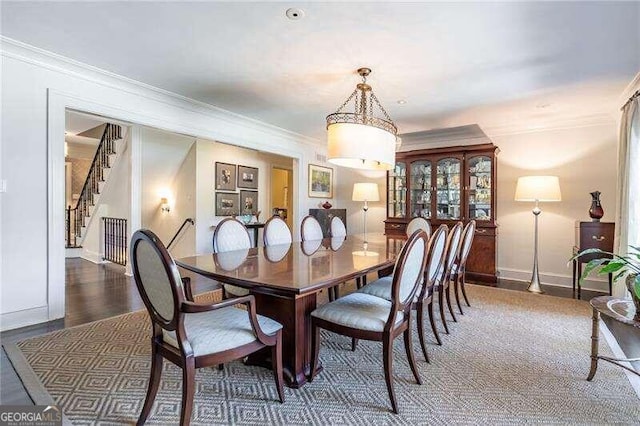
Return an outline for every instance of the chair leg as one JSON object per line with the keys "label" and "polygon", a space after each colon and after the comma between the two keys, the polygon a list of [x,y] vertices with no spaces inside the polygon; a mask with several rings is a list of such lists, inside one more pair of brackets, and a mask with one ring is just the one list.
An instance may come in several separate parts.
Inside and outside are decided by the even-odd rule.
{"label": "chair leg", "polygon": [[180,426],[188,426],[190,423],[193,405],[193,401],[195,390],[195,362],[193,357],[191,357],[186,359],[183,368],[182,400],[181,407]]}
{"label": "chair leg", "polygon": [[137,422],[137,425],[143,425],[146,421],[154,402],[159,386],[161,377],[163,362],[163,357],[155,350],[155,344],[152,343],[152,363],[150,373],[150,378],[147,393],[143,407],[143,408]]}
{"label": "chair leg", "polygon": [[312,329],[311,334],[312,338],[311,347],[311,358],[310,373],[309,382],[312,382],[314,378],[318,363],[319,356],[320,342],[320,328],[315,325],[313,320],[311,325]]}
{"label": "chair leg", "polygon": [[363,288],[362,287],[361,277],[356,277],[356,285],[357,289]]}
{"label": "chair leg", "polygon": [[395,392],[393,386],[393,364],[392,366],[393,358],[393,342],[390,336],[384,338],[383,345],[383,356],[385,379],[388,392],[392,407],[393,413],[398,414]]}
{"label": "chair leg", "polygon": [[283,403],[285,402],[283,387],[283,377],[282,354],[282,331],[279,330],[276,343],[272,348],[272,367],[274,374],[275,381],[277,389],[280,402]]}
{"label": "chair leg", "polygon": [[331,287],[327,289],[328,296],[329,302],[333,302],[335,300],[333,290],[333,288]]}
{"label": "chair leg", "polygon": [[404,332],[404,341],[405,349],[410,366],[417,383],[421,385],[422,383],[419,373],[416,366],[414,353],[412,343],[411,328],[411,324],[409,320],[409,325]]}
{"label": "chair leg", "polygon": [[459,309],[460,315],[464,315],[461,305],[460,301],[459,292],[460,294],[459,277],[457,274],[454,278],[454,292],[457,305]]}
{"label": "chair leg", "polygon": [[352,349],[351,347],[352,352],[355,352],[357,348],[358,342],[359,340],[356,338],[352,338]]}
{"label": "chair leg", "polygon": [[219,364],[218,366],[218,370],[221,371],[224,369],[224,364]]}
{"label": "chair leg", "polygon": [[445,297],[446,295],[446,301],[448,308],[449,311],[454,322],[457,322],[457,319],[453,310],[451,302],[451,285],[449,285],[446,290]]}
{"label": "chair leg", "polygon": [[336,285],[334,288],[334,297],[336,300],[339,299],[340,295],[339,297],[339,285]]}
{"label": "chair leg", "polygon": [[420,343],[426,363],[430,363],[428,355],[425,341],[424,324],[424,303],[419,301],[417,308],[417,329]]}
{"label": "chair leg", "polygon": [[441,346],[442,342],[437,329],[435,322],[433,308],[433,302],[428,303],[428,311],[431,327],[434,335],[436,339],[437,344]]}
{"label": "chair leg", "polygon": [[466,271],[465,271],[461,274],[460,283],[460,284],[463,296],[466,303],[469,307],[471,306],[469,302],[468,298],[466,294],[465,287],[465,279]]}
{"label": "chair leg", "polygon": [[445,289],[442,285],[438,290],[438,295],[439,309],[441,318],[446,334],[449,334],[449,332],[444,311],[444,293]]}

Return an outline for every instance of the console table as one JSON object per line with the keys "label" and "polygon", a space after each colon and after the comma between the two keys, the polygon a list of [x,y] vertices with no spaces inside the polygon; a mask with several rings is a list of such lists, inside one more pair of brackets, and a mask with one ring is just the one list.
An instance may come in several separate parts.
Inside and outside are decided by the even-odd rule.
{"label": "console table", "polygon": [[[574,255],[584,250],[594,248],[609,252],[613,251],[615,223],[611,222],[576,222],[575,237]],[[582,264],[587,263],[592,260],[609,256],[603,256],[595,253],[582,256],[578,259],[573,260],[573,280],[573,291],[574,297],[576,292],[576,284],[578,289],[577,298],[580,299],[581,295],[581,289],[580,278],[582,274]],[[609,295],[612,295],[612,274],[608,274],[609,282]]]}
{"label": "console table", "polygon": [[635,317],[636,313],[634,303],[630,300],[620,299],[609,296],[594,297],[590,302],[593,309],[592,323],[591,366],[587,380],[591,381],[595,376],[599,359],[606,361],[623,368],[636,375],[640,376],[640,373],[634,369],[620,363],[623,362],[639,362],[640,358],[626,359],[621,359],[600,355],[598,354],[599,346],[599,320],[601,314],[606,316],[616,321],[634,328],[636,332],[640,335],[640,320]]}
{"label": "console table", "polygon": [[333,209],[309,209],[309,214],[317,219],[321,226],[323,234],[323,238],[331,238],[330,226],[331,221],[334,216],[339,217],[343,222],[346,229],[346,209]]}

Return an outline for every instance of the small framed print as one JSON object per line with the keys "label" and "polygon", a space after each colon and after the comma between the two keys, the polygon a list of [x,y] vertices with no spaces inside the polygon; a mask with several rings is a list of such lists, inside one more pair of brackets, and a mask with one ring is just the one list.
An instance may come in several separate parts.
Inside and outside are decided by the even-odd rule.
{"label": "small framed print", "polygon": [[255,215],[258,210],[258,191],[240,190],[240,214],[248,214]]}
{"label": "small framed print", "polygon": [[216,192],[215,203],[215,216],[231,216],[239,214],[239,194],[235,193]]}
{"label": "small framed print", "polygon": [[236,165],[227,163],[215,162],[215,190],[232,191],[236,191]]}
{"label": "small framed print", "polygon": [[237,185],[239,188],[254,189],[258,189],[258,168],[251,167],[239,165],[238,168],[238,176]]}
{"label": "small framed print", "polygon": [[328,199],[333,198],[333,170],[332,168],[309,164],[308,196],[312,198],[323,198]]}

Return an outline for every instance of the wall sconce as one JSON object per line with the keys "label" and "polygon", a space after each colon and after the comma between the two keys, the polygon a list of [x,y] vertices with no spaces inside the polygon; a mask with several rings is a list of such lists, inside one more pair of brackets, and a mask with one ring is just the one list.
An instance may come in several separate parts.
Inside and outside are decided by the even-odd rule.
{"label": "wall sconce", "polygon": [[170,206],[166,197],[162,197],[161,200],[161,212],[166,213],[170,212]]}

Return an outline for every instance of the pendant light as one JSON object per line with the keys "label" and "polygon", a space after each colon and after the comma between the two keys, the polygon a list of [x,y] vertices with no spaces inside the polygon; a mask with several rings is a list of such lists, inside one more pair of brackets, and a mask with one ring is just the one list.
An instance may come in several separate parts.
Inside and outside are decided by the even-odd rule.
{"label": "pendant light", "polygon": [[[362,81],[336,112],[327,116],[328,150],[328,161],[337,165],[351,168],[371,170],[392,170],[395,166],[395,155],[397,140],[397,128],[373,92],[371,86],[366,83],[366,78],[372,71],[368,68],[361,68],[356,71],[362,77]],[[353,100],[355,107],[353,112],[344,112],[345,107]]]}

